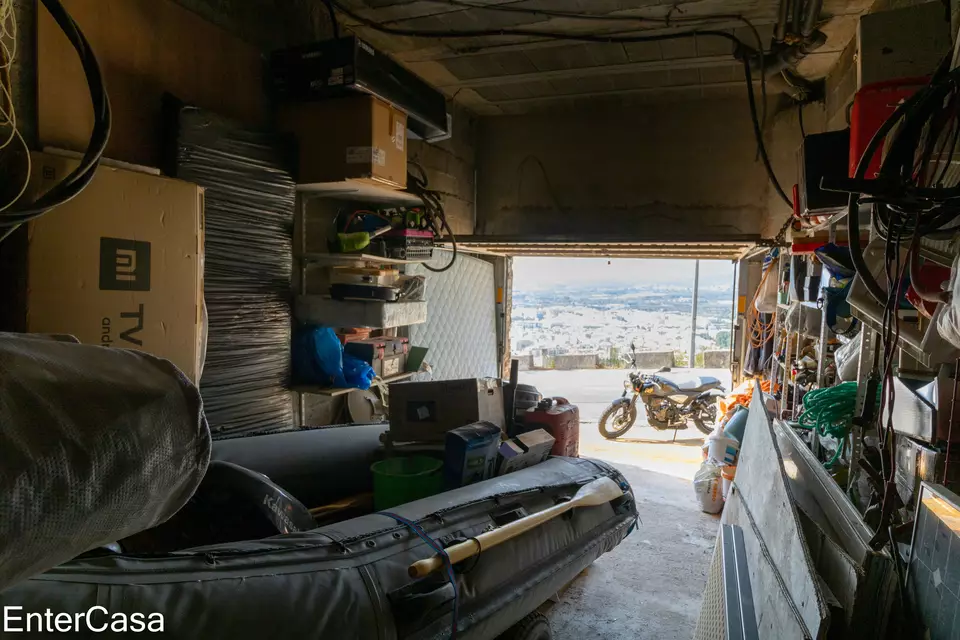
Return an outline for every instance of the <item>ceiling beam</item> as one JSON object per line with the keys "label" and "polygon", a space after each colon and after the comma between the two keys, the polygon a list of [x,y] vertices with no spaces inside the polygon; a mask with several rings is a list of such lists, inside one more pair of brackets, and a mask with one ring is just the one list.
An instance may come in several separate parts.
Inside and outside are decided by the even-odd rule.
{"label": "ceiling beam", "polygon": [[[630,74],[649,72],[738,66],[742,63],[729,55],[719,55],[626,63],[576,68],[502,75],[444,82],[438,83],[438,88],[450,92],[458,89],[475,88],[551,80],[561,80],[613,75]],[[838,52],[832,51],[816,51],[807,56],[812,59],[828,56],[835,57]]]}
{"label": "ceiling beam", "polygon": [[[741,80],[701,84],[701,83],[670,86],[660,86],[632,89],[560,94],[539,97],[517,98],[498,100],[489,100],[490,104],[495,106],[532,104],[553,102],[571,99],[638,95],[683,93],[695,90],[715,88],[743,87],[745,83]],[[755,80],[754,84],[759,87],[759,80]]]}
{"label": "ceiling beam", "polygon": [[[496,42],[481,46],[472,45],[457,47],[445,44],[420,48],[394,54],[397,59],[402,62],[440,61],[471,56],[528,51],[573,46],[575,42],[567,40],[524,38],[518,37],[515,42]],[[688,25],[681,28],[654,28],[611,31],[607,35],[621,37],[659,35],[689,31],[694,25]],[[714,29],[726,30],[745,26],[737,21],[723,21],[715,23],[711,22],[710,27]],[[757,22],[754,26],[761,27],[773,22]]]}
{"label": "ceiling beam", "polygon": [[759,234],[720,234],[716,233],[704,234],[693,231],[681,237],[672,238],[653,235],[641,238],[636,231],[629,234],[615,233],[599,233],[586,236],[582,234],[548,234],[538,235],[530,234],[516,235],[484,234],[457,237],[458,243],[467,245],[506,246],[528,245],[532,246],[621,247],[670,246],[686,248],[708,247],[734,247],[757,242],[762,238]]}
{"label": "ceiling beam", "polygon": [[646,251],[639,251],[635,253],[625,253],[604,251],[598,252],[586,252],[574,249],[560,249],[552,251],[534,252],[512,249],[505,249],[492,252],[502,255],[517,257],[551,257],[584,258],[631,259],[692,259],[715,260],[726,260],[737,261],[742,250],[729,250],[723,253],[704,255],[680,252],[654,253]]}
{"label": "ceiling beam", "polygon": [[[682,24],[685,28],[716,15],[726,16],[739,15],[752,19],[776,20],[777,9],[776,2],[757,2],[753,0],[691,0],[604,12],[588,11],[567,11],[573,14],[580,13],[591,17],[586,18],[529,13],[525,11],[511,11],[509,6],[523,0],[467,0],[474,4],[492,7],[504,6],[506,10],[486,9],[480,6],[468,7],[441,2],[417,2],[405,4],[402,17],[390,6],[369,11],[378,21],[401,27],[403,22],[425,18],[442,18],[447,15],[470,11],[479,16],[507,15],[541,17],[516,28],[531,28],[547,30],[558,30],[585,29],[591,31],[611,30],[618,23],[638,23],[642,21]],[[431,11],[424,9],[432,5],[435,9]]]}
{"label": "ceiling beam", "polygon": [[627,63],[545,71],[495,76],[462,80],[440,85],[441,89],[473,88],[549,80],[570,79],[608,75],[628,74],[658,71],[707,68],[740,65],[738,61],[730,55],[720,55]]}

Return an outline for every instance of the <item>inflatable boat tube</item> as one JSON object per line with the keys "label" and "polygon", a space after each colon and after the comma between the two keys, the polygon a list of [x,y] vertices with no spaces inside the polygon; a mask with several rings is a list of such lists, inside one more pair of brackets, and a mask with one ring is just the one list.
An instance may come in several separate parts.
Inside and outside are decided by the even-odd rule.
{"label": "inflatable boat tube", "polygon": [[584,459],[552,458],[534,467],[397,507],[393,513],[418,524],[429,537],[445,546],[566,500],[581,486],[603,475],[611,478],[624,488],[624,497],[599,506],[576,509],[458,565],[453,587],[445,571],[417,581],[408,576],[409,565],[434,553],[417,534],[387,515],[374,513],[313,530],[251,541],[195,548],[168,554],[142,556],[119,554],[76,559],[0,593],[0,606],[15,607],[23,629],[29,613],[89,614],[95,626],[138,614],[155,622],[162,616],[164,633],[179,640],[228,638],[437,639],[450,637],[455,602],[457,606],[458,639],[491,640],[537,608],[604,553],[616,547],[636,524],[637,512],[632,490],[618,471],[605,463]]}
{"label": "inflatable boat tube", "polygon": [[377,460],[382,448],[380,437],[389,426],[382,423],[304,429],[263,435],[222,438],[214,441],[211,459],[233,463],[263,474],[298,498],[305,504],[314,505],[326,504],[348,496],[374,490],[370,465]]}

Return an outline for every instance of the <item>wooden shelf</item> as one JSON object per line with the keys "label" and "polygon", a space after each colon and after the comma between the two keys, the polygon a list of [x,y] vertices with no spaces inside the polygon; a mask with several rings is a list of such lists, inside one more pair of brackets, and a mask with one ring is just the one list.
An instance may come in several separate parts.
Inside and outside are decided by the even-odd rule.
{"label": "wooden shelf", "polygon": [[297,191],[307,197],[322,197],[345,200],[391,204],[398,206],[415,206],[422,205],[422,200],[417,196],[409,192],[354,180],[343,180],[345,181],[302,184],[297,185]]}
{"label": "wooden shelf", "polygon": [[296,297],[294,307],[294,315],[297,320],[309,324],[337,327],[352,327],[382,329],[419,324],[427,321],[427,301],[401,301],[397,302],[336,300],[324,295],[314,294],[307,294]]}
{"label": "wooden shelf", "polygon": [[379,264],[392,264],[396,265],[419,264],[428,260],[405,260],[390,258],[369,254],[357,253],[359,254],[347,253],[340,254],[332,253],[326,253],[310,252],[303,255],[303,260],[308,263],[331,263],[338,264],[360,262],[367,262]]}
{"label": "wooden shelf", "polygon": [[[356,391],[360,390],[356,388],[325,388],[306,385],[292,387],[294,391],[299,393],[321,395],[331,397],[341,396]],[[382,380],[385,384],[407,380],[413,376],[418,372],[407,372],[405,373],[396,375]]]}

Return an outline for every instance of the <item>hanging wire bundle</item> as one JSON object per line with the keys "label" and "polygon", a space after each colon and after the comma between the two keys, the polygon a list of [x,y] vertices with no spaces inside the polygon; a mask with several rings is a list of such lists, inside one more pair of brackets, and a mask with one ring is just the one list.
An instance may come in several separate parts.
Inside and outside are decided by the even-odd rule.
{"label": "hanging wire bundle", "polygon": [[424,263],[424,268],[435,273],[441,273],[449,270],[456,261],[458,253],[458,247],[456,238],[447,220],[442,202],[442,197],[439,192],[429,189],[427,176],[425,170],[415,162],[408,162],[411,171],[408,171],[408,190],[420,197],[423,203],[423,209],[426,221],[437,239],[441,238],[445,230],[452,242],[452,255],[450,261],[441,267],[433,267]]}
{"label": "hanging wire bundle", "polygon": [[91,47],[80,29],[58,0],[42,0],[43,5],[63,32],[78,56],[89,91],[93,110],[93,126],[86,150],[77,167],[49,190],[32,202],[24,202],[30,198],[24,198],[29,182],[31,170],[29,150],[19,130],[14,108],[10,77],[17,53],[15,47],[7,45],[7,41],[16,42],[18,28],[14,13],[15,9],[13,0],[0,0],[0,126],[10,130],[9,136],[0,143],[0,150],[6,149],[16,138],[25,153],[25,178],[18,182],[10,199],[0,205],[0,243],[19,227],[77,196],[93,179],[110,137],[112,120],[110,104],[99,65]]}
{"label": "hanging wire bundle", "polygon": [[276,135],[249,131],[211,113],[170,100],[165,105],[169,144],[175,143],[175,175],[205,188],[205,231],[204,296],[209,323],[206,360],[199,386],[210,425],[215,432],[236,434],[293,427],[292,399],[288,387],[290,374],[292,235],[296,185],[287,169],[289,154],[284,141]]}
{"label": "hanging wire bundle", "polygon": [[[960,136],[960,75],[955,54],[953,58],[945,57],[929,83],[903,102],[875,133],[861,157],[852,180],[837,179],[828,185],[824,179],[824,188],[849,192],[848,215],[849,229],[860,229],[861,212],[870,211],[874,228],[885,243],[884,260],[881,270],[873,271],[867,263],[858,233],[849,234],[851,257],[862,284],[883,309],[880,333],[880,363],[881,401],[878,413],[882,474],[886,482],[883,514],[890,514],[889,501],[893,499],[896,462],[893,423],[893,407],[895,402],[894,365],[897,358],[900,335],[900,307],[906,289],[911,283],[920,298],[932,302],[950,302],[950,292],[923,289],[922,279],[917,277],[922,239],[952,238],[960,231],[960,178],[953,162]],[[877,176],[867,178],[868,167],[881,148],[885,149]]]}

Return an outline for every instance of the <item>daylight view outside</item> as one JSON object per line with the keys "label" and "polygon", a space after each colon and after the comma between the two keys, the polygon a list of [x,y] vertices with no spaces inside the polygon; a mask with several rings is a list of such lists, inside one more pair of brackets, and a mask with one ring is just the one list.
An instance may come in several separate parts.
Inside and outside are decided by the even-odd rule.
{"label": "daylight view outside", "polygon": [[[633,341],[638,352],[673,352],[676,366],[689,365],[690,357],[695,261],[685,260],[518,257],[514,259],[513,303],[510,335],[512,356],[530,356],[538,368],[551,368],[551,358],[573,354],[596,355],[595,367],[624,368]],[[726,261],[700,261],[694,366],[703,366],[704,352],[726,350],[730,344],[734,265]]]}

